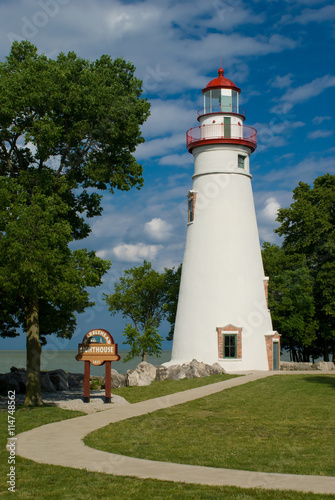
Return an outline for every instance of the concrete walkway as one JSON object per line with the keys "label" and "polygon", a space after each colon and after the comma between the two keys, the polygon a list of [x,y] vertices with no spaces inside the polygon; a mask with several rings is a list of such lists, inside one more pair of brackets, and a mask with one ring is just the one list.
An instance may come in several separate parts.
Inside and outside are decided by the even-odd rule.
{"label": "concrete walkway", "polygon": [[[224,485],[248,488],[257,488],[291,490],[318,493],[335,493],[335,477],[328,477],[257,472],[178,464],[139,459],[109,453],[93,449],[85,446],[82,440],[88,433],[112,423],[183,403],[234,387],[279,373],[280,372],[254,372],[244,376],[202,387],[134,404],[116,407],[108,410],[72,419],[50,424],[17,435],[16,453],[21,456],[37,462],[117,475],[208,485]],[[298,374],[293,372],[284,374]]]}

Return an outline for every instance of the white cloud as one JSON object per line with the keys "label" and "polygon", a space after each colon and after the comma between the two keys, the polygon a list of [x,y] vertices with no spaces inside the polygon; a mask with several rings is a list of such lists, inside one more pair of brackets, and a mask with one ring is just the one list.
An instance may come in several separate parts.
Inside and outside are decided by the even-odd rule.
{"label": "white cloud", "polygon": [[172,225],[167,222],[166,221],[156,217],[149,222],[145,223],[144,228],[144,234],[154,241],[164,241],[170,238],[171,235]]}
{"label": "white cloud", "polygon": [[330,21],[335,19],[335,5],[327,5],[319,9],[304,9],[300,15],[293,18],[292,22],[303,24],[307,24],[311,22],[319,22]]}
{"label": "white cloud", "polygon": [[150,261],[155,259],[158,252],[162,249],[162,245],[147,245],[143,243],[139,243],[137,244],[122,244],[114,247],[110,253],[112,255],[119,261],[124,262],[140,262],[144,260],[148,260]]}
{"label": "white cloud", "polygon": [[180,134],[175,134],[169,137],[164,137],[151,140],[139,145],[136,151],[136,159],[139,160],[147,159],[165,155],[175,151],[184,144],[186,148],[186,142],[185,133],[178,133]]}
{"label": "white cloud", "polygon": [[277,88],[286,88],[291,86],[293,78],[293,76],[290,72],[289,74],[282,76],[277,75],[273,81],[271,82],[271,86]]}
{"label": "white cloud", "polygon": [[177,100],[171,99],[167,100],[155,99],[150,99],[151,104],[150,115],[148,119],[142,127],[142,133],[145,138],[152,138],[160,136],[170,135],[172,130],[175,134],[177,132],[181,132],[185,133],[196,122],[197,116],[197,112],[196,103],[181,99]]}
{"label": "white cloud", "polygon": [[329,137],[334,134],[332,130],[316,130],[312,132],[311,131],[308,135],[308,138],[313,139],[324,138]]}
{"label": "white cloud", "polygon": [[324,122],[325,121],[331,120],[332,119],[331,116],[315,116],[312,121],[314,125],[315,124],[319,124],[318,125]]}
{"label": "white cloud", "polygon": [[292,108],[295,104],[303,102],[317,96],[322,93],[326,89],[331,87],[335,87],[335,76],[331,75],[326,75],[316,79],[309,83],[296,88],[288,90],[280,99],[286,104]]}
{"label": "white cloud", "polygon": [[335,166],[333,157],[323,157],[311,156],[310,158],[306,158],[298,164],[281,169],[275,169],[264,175],[261,180],[264,183],[276,183],[277,187],[287,186],[291,188],[296,186],[299,181],[310,183],[318,176],[328,173],[335,174]]}
{"label": "white cloud", "polygon": [[258,152],[264,151],[269,148],[278,147],[285,145],[292,134],[294,130],[305,126],[305,123],[300,121],[294,121],[274,119],[267,123],[256,123],[254,126],[257,131],[258,146],[257,148]]}
{"label": "white cloud", "polygon": [[182,154],[173,154],[165,156],[164,156],[159,160],[159,164],[162,165],[188,167],[193,164],[193,157],[189,152]]}
{"label": "white cloud", "polygon": [[265,201],[265,205],[260,214],[264,220],[273,221],[276,219],[278,210],[280,208],[280,204],[279,203],[275,197],[270,197]]}

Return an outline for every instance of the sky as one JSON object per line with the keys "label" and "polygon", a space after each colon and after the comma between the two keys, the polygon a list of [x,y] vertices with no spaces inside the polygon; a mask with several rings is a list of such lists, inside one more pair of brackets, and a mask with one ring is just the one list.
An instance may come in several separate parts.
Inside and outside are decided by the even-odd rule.
{"label": "sky", "polygon": [[[102,216],[91,221],[92,232],[88,238],[80,242],[80,246],[96,251],[100,257],[111,259],[112,266],[101,287],[92,290],[91,295],[97,304],[78,317],[78,327],[70,342],[52,336],[47,346],[51,349],[75,349],[87,331],[96,328],[107,328],[122,349],[122,331],[126,322],[120,316],[110,317],[103,295],[113,293],[114,284],[125,269],[142,264],[145,258],[159,271],[182,263],[186,234],[187,211],[186,195],[192,187],[193,157],[185,148],[185,134],[188,129],[197,125],[197,111],[202,105],[202,89],[216,76],[221,57],[226,76],[242,89],[240,106],[245,109],[246,124],[258,130],[258,147],[251,157],[252,183],[260,240],[280,244],[280,239],[273,231],[278,225],[275,221],[278,208],[289,206],[292,201],[292,191],[300,181],[311,184],[315,178],[328,172],[335,175],[334,151],[335,69],[335,4],[322,0],[210,0],[161,1],[68,0],[0,0],[0,59],[4,61],[13,41],[27,39],[50,58],[56,58],[59,53],[73,51],[80,57],[96,60],[106,53],[113,58],[122,57],[135,65],[137,77],[143,81],[143,95],[151,102],[151,115],[141,129],[146,142],[137,148],[135,157],[144,167],[144,187],[139,191],[135,189],[125,193],[104,194]],[[25,349],[24,334],[14,339],[0,339],[0,349]],[[169,325],[165,323],[159,331],[164,338],[168,333]],[[164,341],[163,348],[170,349],[172,344]]]}

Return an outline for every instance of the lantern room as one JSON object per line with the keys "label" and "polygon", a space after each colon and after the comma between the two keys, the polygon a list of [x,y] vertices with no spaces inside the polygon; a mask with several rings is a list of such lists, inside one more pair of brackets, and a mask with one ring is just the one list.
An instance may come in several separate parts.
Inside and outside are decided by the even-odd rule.
{"label": "lantern room", "polygon": [[210,81],[202,91],[204,98],[204,105],[202,109],[198,111],[198,120],[200,126],[192,128],[187,131],[187,148],[191,154],[195,147],[213,144],[238,144],[249,147],[251,153],[257,146],[257,131],[251,127],[244,125],[245,115],[244,110],[239,107],[239,98],[241,90],[230,80],[224,76],[224,69],[220,67],[216,78]]}
{"label": "lantern room", "polygon": [[[224,70],[221,66],[218,71],[218,77],[210,81],[206,87],[202,91],[204,98],[204,104],[203,113],[199,112],[199,114],[220,113],[229,113],[240,114],[239,107],[239,95],[241,91],[233,82],[224,76]],[[244,115],[243,109],[241,115]]]}

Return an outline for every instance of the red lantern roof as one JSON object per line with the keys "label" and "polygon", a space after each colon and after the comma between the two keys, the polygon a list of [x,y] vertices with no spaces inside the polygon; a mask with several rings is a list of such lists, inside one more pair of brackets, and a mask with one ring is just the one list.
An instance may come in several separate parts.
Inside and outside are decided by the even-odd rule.
{"label": "red lantern roof", "polygon": [[237,92],[241,92],[241,89],[236,86],[235,83],[225,77],[224,76],[224,70],[221,66],[218,71],[218,77],[212,80],[207,84],[206,88],[202,90],[202,93],[212,89],[218,89],[223,88],[236,90]]}

